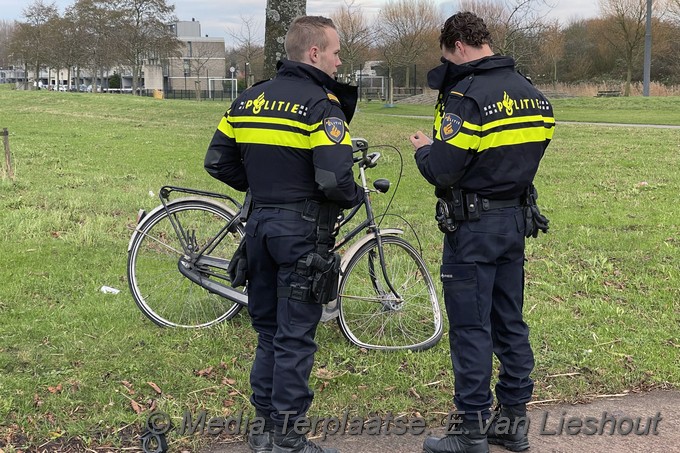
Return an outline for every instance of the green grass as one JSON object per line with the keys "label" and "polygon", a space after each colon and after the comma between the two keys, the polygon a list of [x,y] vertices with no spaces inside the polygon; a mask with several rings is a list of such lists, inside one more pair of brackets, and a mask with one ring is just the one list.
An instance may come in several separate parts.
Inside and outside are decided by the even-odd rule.
{"label": "green grass", "polygon": [[[204,152],[226,105],[219,103],[145,99],[128,96],[0,90],[0,128],[8,127],[17,180],[0,180],[0,239],[4,247],[0,278],[0,445],[5,451],[71,442],[82,447],[139,447],[138,434],[152,406],[165,411],[179,424],[184,411],[204,409],[212,416],[227,416],[240,410],[250,411],[248,375],[256,340],[245,312],[216,328],[199,331],[159,329],[143,317],[130,296],[126,280],[126,248],[138,208],[151,209],[158,204],[157,191],[164,183],[234,193],[207,175],[202,167]],[[525,309],[536,357],[535,400],[577,401],[599,394],[680,384],[679,358],[680,234],[677,194],[680,190],[680,130],[573,125],[559,125],[536,180],[543,212],[551,219],[551,233],[527,241],[527,280]],[[350,345],[332,322],[318,328],[319,347],[311,383],[317,394],[311,414],[341,415],[344,409],[366,417],[369,413],[421,414],[433,423],[450,408],[453,386],[447,336],[434,348],[423,353],[362,351]],[[433,219],[433,191],[418,174],[407,138],[415,129],[430,130],[430,120],[386,116],[384,112],[431,116],[432,106],[387,109],[362,104],[351,130],[374,144],[391,144],[402,150],[405,167],[393,210],[413,224],[433,275],[437,276],[441,239]],[[658,99],[619,98],[555,101],[557,119],[599,120],[606,102],[615,122],[642,121],[661,123],[680,117],[680,103]],[[373,178],[386,177],[396,182],[399,170],[399,155],[385,148],[380,166],[370,172]],[[170,435],[171,446],[191,449],[210,439]],[[118,296],[99,292],[102,284],[122,289]],[[387,196],[374,196],[378,210],[386,205]],[[403,225],[402,220],[392,216],[384,224]],[[135,413],[131,400],[146,412]],[[163,390],[158,395],[149,382]]]}
{"label": "green grass", "polygon": [[[680,125],[680,110],[678,106],[680,98],[676,97],[629,97],[607,98],[580,98],[558,99],[551,100],[557,121],[581,121],[603,123],[643,124]],[[372,113],[384,115],[404,115],[432,117],[434,112],[433,107],[428,105],[395,104],[391,107],[386,107],[384,103],[372,101],[361,104],[360,110],[365,113]]]}

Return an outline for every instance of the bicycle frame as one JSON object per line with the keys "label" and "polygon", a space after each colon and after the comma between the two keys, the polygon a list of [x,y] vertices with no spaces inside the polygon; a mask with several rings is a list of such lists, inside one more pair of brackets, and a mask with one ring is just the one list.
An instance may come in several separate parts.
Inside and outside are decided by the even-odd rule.
{"label": "bicycle frame", "polygon": [[[225,206],[229,212],[233,214],[233,218],[222,227],[219,232],[199,249],[195,240],[195,233],[185,230],[175,216],[167,215],[182,247],[182,257],[178,263],[178,269],[181,274],[193,282],[212,292],[242,305],[247,305],[247,295],[225,283],[202,277],[206,274],[217,277],[226,281],[226,277],[203,267],[200,272],[195,269],[202,265],[226,271],[231,257],[213,257],[209,255],[229,233],[234,233],[236,225],[243,225],[243,221],[240,217],[244,206],[229,195],[174,186],[165,186],[158,192],[162,204],[149,214],[141,218],[130,241],[131,246],[146,218],[151,218],[153,213],[161,209],[168,212],[170,193],[175,192],[227,201],[235,206],[236,211]],[[351,246],[343,255],[341,266],[341,278],[349,260],[355,251],[373,239],[377,241],[381,271],[388,288],[398,301],[401,297],[392,284],[387,273],[382,242],[382,235],[399,235],[404,233],[401,229],[392,228],[380,229],[376,222],[370,198],[371,190],[368,186],[365,169],[376,166],[380,153],[367,154],[367,147],[360,150],[363,156],[354,159],[359,167],[360,177],[365,196],[363,201],[352,209],[341,221],[338,228],[347,224],[363,206],[366,213],[366,219],[338,240],[332,251],[336,251],[351,241],[363,230],[367,230],[367,234]],[[324,306],[322,320],[326,321],[340,315],[335,299]]]}

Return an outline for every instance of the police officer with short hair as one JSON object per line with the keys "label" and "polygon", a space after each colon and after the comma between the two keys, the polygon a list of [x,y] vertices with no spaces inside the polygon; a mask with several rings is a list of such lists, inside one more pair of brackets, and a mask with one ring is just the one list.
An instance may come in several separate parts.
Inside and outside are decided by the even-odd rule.
{"label": "police officer with short hair", "polygon": [[[529,81],[515,70],[513,58],[492,53],[490,35],[482,19],[469,12],[459,12],[446,20],[439,37],[443,64],[428,73],[429,86],[439,91],[432,140],[419,131],[410,137],[418,168],[426,180],[436,187],[438,223],[445,234],[441,275],[450,330],[450,345],[455,381],[454,403],[459,412],[464,412],[457,428],[443,438],[427,437],[423,448],[426,453],[488,453],[488,443],[500,444],[513,451],[521,451],[530,447],[526,433],[526,404],[532,396],[533,382],[530,376],[534,363],[527,325],[523,319],[524,255],[525,235],[535,235],[536,222],[531,219],[531,213],[539,215],[537,208],[526,201],[541,159],[552,137],[555,122],[550,103]],[[500,371],[495,389],[496,397],[501,406],[500,415],[517,424],[518,428],[505,432],[488,423],[493,396],[490,387],[493,353],[500,360]]]}
{"label": "police officer with short hair", "polygon": [[287,32],[285,43],[287,59],[278,62],[276,78],[252,86],[236,99],[222,119],[209,146],[205,160],[205,169],[213,176],[239,191],[250,189],[253,201],[252,210],[245,227],[247,259],[249,313],[258,336],[257,350],[251,372],[252,403],[258,416],[265,418],[265,433],[250,433],[248,442],[252,450],[259,453],[270,452],[332,453],[337,450],[319,447],[292,428],[296,420],[305,416],[314,396],[308,384],[317,346],[314,340],[316,329],[321,317],[323,300],[309,283],[314,272],[308,259],[314,253],[326,261],[334,241],[332,233],[340,209],[353,207],[363,200],[363,189],[354,182],[351,140],[348,125],[355,110],[357,99],[357,88],[337,82],[334,77],[340,63],[338,34],[332,20],[317,16],[303,16],[295,19]]}

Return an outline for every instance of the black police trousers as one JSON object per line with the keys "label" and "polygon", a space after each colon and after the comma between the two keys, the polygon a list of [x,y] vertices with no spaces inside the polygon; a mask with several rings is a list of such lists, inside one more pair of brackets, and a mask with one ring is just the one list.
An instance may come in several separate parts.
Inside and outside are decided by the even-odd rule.
{"label": "black police trousers", "polygon": [[280,427],[288,417],[288,426],[298,418],[305,415],[313,399],[313,392],[308,385],[317,346],[314,340],[316,329],[322,313],[322,305],[314,303],[308,303],[277,297],[277,288],[289,286],[293,282],[304,282],[304,278],[295,273],[296,262],[302,257],[315,250],[316,234],[316,222],[302,219],[299,212],[275,208],[255,208],[248,219],[245,229],[248,254],[248,309],[258,340],[255,358],[251,371],[250,380],[252,392],[251,401],[259,415],[268,416]]}
{"label": "black police trousers", "polygon": [[441,273],[446,309],[450,327],[449,337],[455,382],[454,403],[457,409],[466,413],[463,417],[468,420],[488,419],[493,398],[490,388],[493,353],[497,356],[501,365],[495,392],[497,400],[506,406],[529,402],[533,389],[533,380],[529,377],[534,365],[533,353],[529,343],[529,329],[522,316],[524,279],[524,216],[520,206],[482,211],[480,221],[461,221],[456,231],[445,235]]}

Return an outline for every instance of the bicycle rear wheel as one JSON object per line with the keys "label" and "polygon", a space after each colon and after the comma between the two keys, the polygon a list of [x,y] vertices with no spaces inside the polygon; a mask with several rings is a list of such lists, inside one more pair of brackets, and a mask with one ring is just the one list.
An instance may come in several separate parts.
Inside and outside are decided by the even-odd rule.
{"label": "bicycle rear wheel", "polygon": [[381,267],[377,240],[373,239],[360,248],[349,260],[339,287],[338,303],[339,307],[338,323],[344,336],[357,346],[369,349],[386,350],[408,349],[413,350],[424,350],[436,345],[443,333],[442,318],[435,287],[424,261],[413,246],[403,239],[395,236],[384,236],[381,238],[384,254],[386,271],[393,288],[399,293],[399,299],[388,287]]}
{"label": "bicycle rear wheel", "polygon": [[[127,270],[129,287],[137,305],[150,320],[162,327],[182,327],[187,328],[206,327],[231,318],[241,309],[241,305],[210,292],[182,275],[178,269],[179,260],[187,255],[171,222],[170,217],[182,228],[194,249],[198,250],[214,237],[235,215],[224,206],[211,200],[192,198],[183,198],[170,203],[163,209],[151,214],[150,218],[141,223],[131,241],[128,256]],[[238,222],[234,227],[234,231],[227,234],[208,256],[230,260],[243,235],[242,225]],[[227,282],[226,270],[207,268],[201,277]]]}

